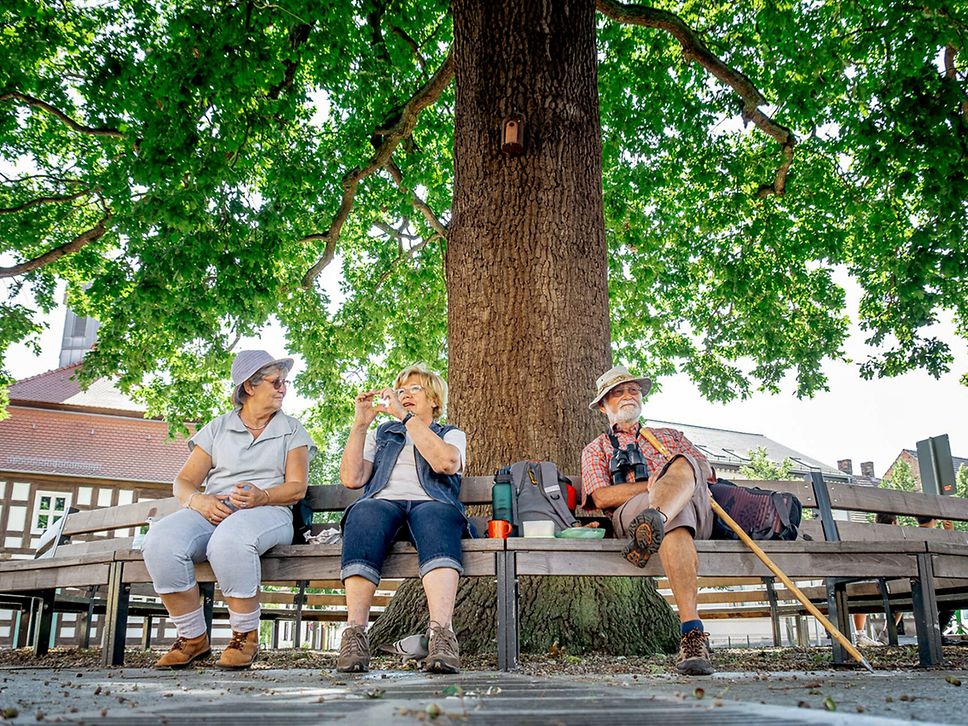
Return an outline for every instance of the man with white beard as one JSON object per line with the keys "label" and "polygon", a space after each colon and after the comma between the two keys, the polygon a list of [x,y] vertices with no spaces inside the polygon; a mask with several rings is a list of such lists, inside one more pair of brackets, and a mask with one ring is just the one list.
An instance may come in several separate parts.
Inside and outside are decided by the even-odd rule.
{"label": "man with white beard", "polygon": [[608,430],[585,447],[582,456],[583,507],[588,500],[611,517],[615,538],[629,538],[624,550],[625,559],[643,568],[653,553],[658,553],[678,607],[682,635],[676,669],[684,675],[708,675],[713,673],[707,641],[697,609],[698,559],[694,539],[710,539],[713,525],[707,482],[715,482],[715,475],[707,459],[681,432],[671,429],[649,429],[641,424],[642,398],[651,386],[651,379],[633,376],[623,366],[615,366],[597,379],[597,396],[588,406],[602,412],[608,419]]}

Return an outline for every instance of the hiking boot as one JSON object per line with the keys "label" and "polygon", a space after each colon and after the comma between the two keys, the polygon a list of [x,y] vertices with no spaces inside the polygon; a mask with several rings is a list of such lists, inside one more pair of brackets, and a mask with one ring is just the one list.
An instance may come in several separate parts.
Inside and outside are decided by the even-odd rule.
{"label": "hiking boot", "polygon": [[367,672],[369,668],[370,653],[368,640],[365,630],[365,626],[348,626],[342,634],[336,670],[340,672]]}
{"label": "hiking boot", "polygon": [[240,670],[249,668],[256,658],[259,648],[258,630],[242,633],[233,631],[232,638],[226,647],[217,663],[217,667],[224,670]]}
{"label": "hiking boot", "polygon": [[429,672],[454,674],[459,672],[459,648],[455,633],[450,628],[446,628],[432,621],[429,630],[428,654],[425,660],[424,669]]}
{"label": "hiking boot", "polygon": [[885,644],[877,640],[873,639],[864,632],[854,632],[854,641],[856,646],[861,647],[881,647]]}
{"label": "hiking boot", "polygon": [[158,669],[180,669],[188,667],[193,661],[206,658],[211,655],[210,643],[206,632],[200,636],[189,639],[182,637],[177,637],[170,650],[166,653],[155,663],[154,667]]}
{"label": "hiking boot", "polygon": [[707,638],[705,633],[698,629],[693,629],[681,638],[676,668],[679,673],[685,675],[711,675],[714,671],[710,656]]}
{"label": "hiking boot", "polygon": [[640,568],[645,567],[651,555],[659,550],[664,534],[663,516],[659,511],[653,508],[647,508],[636,516],[632,521],[628,529],[629,540],[623,550],[623,554],[626,560]]}

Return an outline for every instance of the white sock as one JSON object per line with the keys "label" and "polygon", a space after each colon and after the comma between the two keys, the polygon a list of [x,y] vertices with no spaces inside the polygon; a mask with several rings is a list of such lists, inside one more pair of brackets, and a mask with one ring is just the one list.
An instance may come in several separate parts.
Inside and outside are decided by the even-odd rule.
{"label": "white sock", "polygon": [[258,606],[254,611],[247,613],[239,613],[229,609],[229,620],[232,631],[240,633],[246,633],[257,630],[258,631],[261,613],[261,606]]}
{"label": "white sock", "polygon": [[170,615],[170,619],[175,625],[178,636],[189,639],[197,638],[206,632],[206,626],[203,609],[204,608],[200,607],[196,610],[179,616]]}

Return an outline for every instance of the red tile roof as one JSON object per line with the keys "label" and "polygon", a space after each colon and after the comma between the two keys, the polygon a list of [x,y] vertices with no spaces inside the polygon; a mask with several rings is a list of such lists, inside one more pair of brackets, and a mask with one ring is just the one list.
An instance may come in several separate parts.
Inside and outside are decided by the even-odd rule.
{"label": "red tile roof", "polygon": [[25,404],[35,403],[48,404],[62,404],[68,407],[144,413],[143,409],[114,387],[112,383],[105,379],[100,379],[92,383],[87,391],[82,391],[78,382],[73,379],[81,363],[76,363],[17,381],[9,388],[9,396],[12,403]]}
{"label": "red tile roof", "polygon": [[165,422],[127,417],[34,408],[10,405],[10,418],[0,422],[0,470],[49,473],[86,477],[135,480],[153,482],[170,482],[187,459],[189,451],[184,439],[168,440]]}

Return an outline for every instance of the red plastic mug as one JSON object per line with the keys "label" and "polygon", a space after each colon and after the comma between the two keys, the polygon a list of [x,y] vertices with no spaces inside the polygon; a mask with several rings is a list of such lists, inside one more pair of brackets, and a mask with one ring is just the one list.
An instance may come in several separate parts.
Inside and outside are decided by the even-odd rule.
{"label": "red plastic mug", "polygon": [[512,527],[510,522],[503,520],[489,520],[488,525],[488,538],[508,538],[510,535]]}

